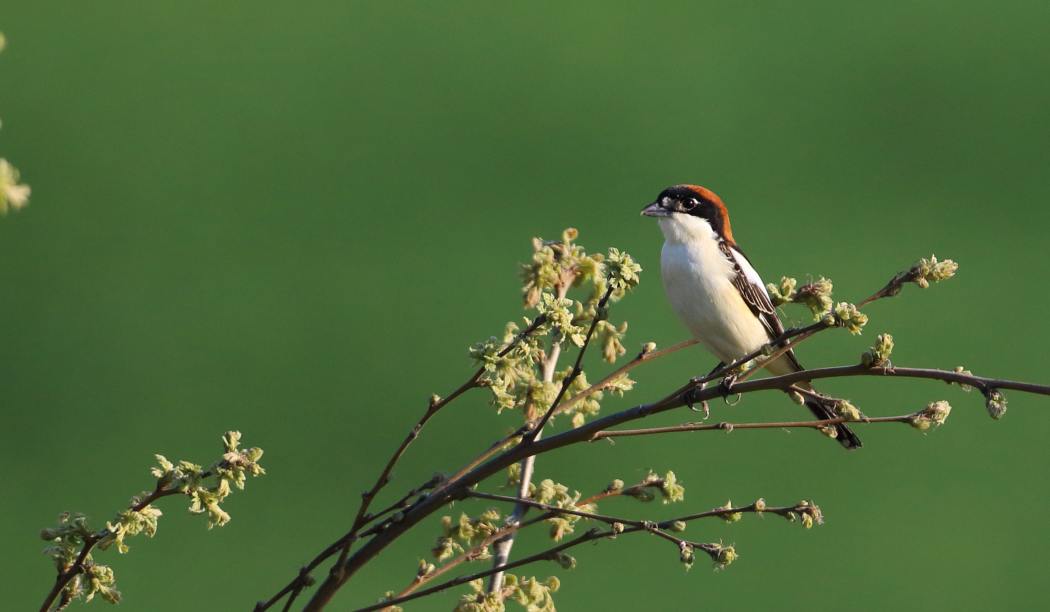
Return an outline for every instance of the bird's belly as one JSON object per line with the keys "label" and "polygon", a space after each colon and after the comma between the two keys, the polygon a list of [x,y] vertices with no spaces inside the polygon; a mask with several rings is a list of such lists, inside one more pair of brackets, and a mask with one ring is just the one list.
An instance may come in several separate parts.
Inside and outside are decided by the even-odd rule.
{"label": "bird's belly", "polygon": [[682,245],[667,246],[662,256],[662,276],[666,292],[675,312],[694,336],[719,359],[728,363],[757,349],[770,340],[766,328],[746,304],[731,280],[734,271],[730,263],[711,259]]}

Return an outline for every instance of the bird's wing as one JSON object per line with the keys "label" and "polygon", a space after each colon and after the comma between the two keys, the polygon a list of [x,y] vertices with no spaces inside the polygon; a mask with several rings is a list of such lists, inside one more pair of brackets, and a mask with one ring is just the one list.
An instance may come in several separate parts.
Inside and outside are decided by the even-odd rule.
{"label": "bird's wing", "polygon": [[[743,299],[753,313],[763,324],[771,340],[783,334],[785,330],[770,299],[762,279],[744,254],[736,246],[720,240],[720,248],[725,256],[734,264],[735,274],[732,281]],[[792,351],[788,351],[787,355],[798,369],[802,369]]]}

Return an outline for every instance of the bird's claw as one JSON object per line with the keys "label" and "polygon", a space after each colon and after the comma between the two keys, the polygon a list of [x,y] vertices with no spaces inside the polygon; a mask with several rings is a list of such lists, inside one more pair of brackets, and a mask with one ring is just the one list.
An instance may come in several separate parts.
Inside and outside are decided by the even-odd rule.
{"label": "bird's claw", "polygon": [[729,374],[721,380],[719,387],[724,399],[728,399],[729,396],[733,394],[732,390],[738,377],[738,374]]}
{"label": "bird's claw", "polygon": [[690,410],[696,412],[702,412],[704,415],[704,421],[710,417],[710,408],[708,402],[705,400],[700,400],[700,408],[696,407],[697,400],[696,396],[705,388],[706,384],[698,380],[693,381],[697,383],[700,386],[694,386],[687,391],[684,397],[685,403]]}

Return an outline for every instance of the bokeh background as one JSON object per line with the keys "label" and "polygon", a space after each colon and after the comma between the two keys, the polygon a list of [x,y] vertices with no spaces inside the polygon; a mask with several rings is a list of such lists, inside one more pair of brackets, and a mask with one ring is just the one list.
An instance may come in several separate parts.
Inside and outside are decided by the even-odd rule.
{"label": "bokeh background", "polygon": [[[612,314],[631,323],[629,349],[651,339],[666,346],[686,337],[664,299],[658,276],[659,231],[636,212],[667,184],[696,181],[717,190],[732,208],[737,237],[767,279],[828,275],[842,299],[859,299],[920,256],[936,253],[962,263],[957,280],[875,305],[864,337],[830,334],[803,347],[800,358],[811,365],[853,362],[880,330],[897,336],[897,364],[970,368],[979,373],[1046,382],[1046,272],[1050,136],[1050,5],[1042,1],[869,3],[801,2],[531,3],[510,7],[480,2],[3,3],[0,24],[10,44],[0,59],[0,148],[34,188],[29,208],[0,220],[0,377],[4,609],[37,606],[53,580],[37,532],[64,510],[84,511],[98,524],[148,484],[153,452],[205,462],[216,456],[222,431],[238,427],[249,444],[265,447],[268,475],[229,500],[232,523],[211,533],[172,498],[155,540],[136,539],[128,556],[109,553],[129,610],[245,610],[283,585],[301,564],[346,528],[362,491],[433,392],[447,393],[471,371],[465,348],[521,314],[516,265],[530,254],[529,240],[575,225],[589,248],[624,247],[647,268],[640,288]],[[649,468],[675,469],[688,489],[685,507],[608,503],[605,510],[655,517],[764,496],[771,504],[815,498],[829,519],[810,533],[772,518],[692,526],[691,536],[735,543],[742,556],[728,571],[684,570],[666,542],[640,537],[580,550],[578,570],[533,566],[528,574],[561,576],[560,609],[990,609],[1045,609],[1050,401],[1014,393],[1004,421],[990,421],[979,397],[936,383],[844,379],[822,385],[874,414],[899,414],[944,397],[956,407],[947,427],[926,436],[900,426],[863,426],[864,451],[849,454],[811,432],[745,432],[627,440],[571,449],[541,459],[539,473],[592,493],[615,477],[634,482]],[[459,464],[517,421],[517,414],[495,415],[477,391],[438,419],[398,470],[392,492]],[[337,610],[367,603],[410,579],[438,530],[436,517],[388,550],[337,598]],[[712,364],[697,348],[639,370],[637,390],[606,410],[651,399]],[[802,414],[777,393],[718,408],[716,419],[779,419]],[[450,609],[458,593],[412,604],[418,610]],[[653,423],[692,419],[678,412]]]}

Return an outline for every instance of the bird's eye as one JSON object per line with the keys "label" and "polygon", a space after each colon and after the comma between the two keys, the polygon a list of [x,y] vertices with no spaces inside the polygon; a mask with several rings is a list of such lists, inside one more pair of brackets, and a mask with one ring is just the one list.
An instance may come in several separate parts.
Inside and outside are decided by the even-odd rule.
{"label": "bird's eye", "polygon": [[685,203],[685,207],[688,211],[692,209],[699,205],[699,200],[695,198],[691,198]]}

